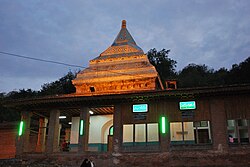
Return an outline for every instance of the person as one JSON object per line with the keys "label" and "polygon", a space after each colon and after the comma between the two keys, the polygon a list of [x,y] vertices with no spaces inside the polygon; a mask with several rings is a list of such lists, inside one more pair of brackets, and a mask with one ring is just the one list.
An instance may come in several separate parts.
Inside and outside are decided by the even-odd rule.
{"label": "person", "polygon": [[90,161],[91,167],[95,167],[95,165],[93,161],[91,159]]}
{"label": "person", "polygon": [[234,139],[232,135],[229,135],[229,143],[234,143]]}
{"label": "person", "polygon": [[65,139],[62,144],[62,151],[69,151],[69,145],[66,141]]}
{"label": "person", "polygon": [[95,167],[95,166],[93,162],[94,161],[88,160],[90,159],[85,158],[80,167]]}
{"label": "person", "polygon": [[62,151],[65,151],[67,145],[66,140],[63,140],[62,145]]}

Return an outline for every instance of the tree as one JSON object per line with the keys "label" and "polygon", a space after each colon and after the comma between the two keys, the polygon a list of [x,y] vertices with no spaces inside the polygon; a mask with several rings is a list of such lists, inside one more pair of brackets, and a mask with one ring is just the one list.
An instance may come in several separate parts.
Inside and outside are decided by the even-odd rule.
{"label": "tree", "polygon": [[179,87],[194,87],[207,86],[211,85],[212,77],[213,73],[213,69],[209,69],[205,64],[203,65],[189,64],[189,65],[185,67],[179,72],[178,79],[179,83]]}
{"label": "tree", "polygon": [[244,61],[239,64],[240,65],[234,64],[233,63],[231,70],[230,69],[229,74],[227,78],[227,84],[233,84],[246,83],[250,83],[250,76],[249,78],[250,70],[250,57],[249,57]]}
{"label": "tree", "polygon": [[47,83],[43,85],[42,84],[41,95],[50,95],[61,94],[65,94],[74,93],[76,90],[73,84],[72,85],[72,80],[76,78],[76,74],[78,73],[72,73],[70,70],[70,72],[58,80],[51,83]]}
{"label": "tree", "polygon": [[213,76],[212,81],[213,85],[225,85],[227,84],[227,80],[229,73],[229,71],[227,69],[223,67],[224,68],[221,68],[218,70],[214,72],[212,76]]}
{"label": "tree", "polygon": [[147,54],[148,58],[150,62],[156,69],[162,80],[164,84],[166,80],[175,78],[176,76],[175,68],[177,63],[177,62],[168,57],[170,55],[168,55],[170,51],[171,50],[167,50],[163,49],[161,51],[157,51],[155,48],[151,49],[147,52]]}
{"label": "tree", "polygon": [[67,74],[58,80],[51,83],[48,83],[43,85],[41,90],[39,91],[34,91],[30,89],[21,89],[18,91],[12,91],[6,94],[7,93],[0,93],[0,122],[7,121],[16,121],[20,119],[20,113],[17,111],[10,108],[7,108],[3,106],[3,102],[6,100],[12,100],[28,98],[47,95],[64,94],[71,93],[75,92],[75,88],[72,84],[71,80],[75,78],[76,77],[76,73],[68,72],[68,74]]}
{"label": "tree", "polygon": [[19,89],[19,91],[12,91],[10,92],[6,95],[5,96],[6,99],[15,99],[26,98],[30,98],[36,96],[40,95],[39,94],[39,91],[35,91],[30,89]]}

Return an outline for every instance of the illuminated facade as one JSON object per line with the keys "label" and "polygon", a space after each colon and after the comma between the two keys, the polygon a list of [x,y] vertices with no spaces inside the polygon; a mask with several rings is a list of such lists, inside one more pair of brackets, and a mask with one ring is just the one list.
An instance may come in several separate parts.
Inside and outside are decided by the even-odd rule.
{"label": "illuminated facade", "polygon": [[143,50],[138,46],[129,32],[126,27],[126,21],[123,19],[121,29],[117,36],[112,45],[103,52],[96,58],[90,61],[89,67],[80,72],[77,76],[73,83],[76,88],[76,94],[87,95],[114,94],[141,91],[161,89],[163,88],[157,72],[154,67],[149,61],[146,54],[144,54]]}
{"label": "illuminated facade", "polygon": [[[46,158],[54,158],[62,164],[70,166],[78,166],[83,158],[92,157],[98,166],[139,166],[166,166],[176,164],[183,166],[191,162],[191,166],[211,166],[249,164],[250,144],[250,122],[250,85],[237,85],[221,87],[213,87],[178,89],[163,89],[155,68],[149,63],[145,54],[136,44],[126,28],[126,22],[123,20],[121,29],[113,44],[96,58],[90,61],[89,67],[79,73],[73,83],[76,88],[76,93],[67,95],[19,100],[6,104],[20,110],[22,116],[16,146],[16,157]],[[60,147],[63,140],[70,141],[68,152],[63,152]],[[225,162],[221,160],[222,155],[232,160]],[[59,116],[66,116],[66,119],[59,119]]]}

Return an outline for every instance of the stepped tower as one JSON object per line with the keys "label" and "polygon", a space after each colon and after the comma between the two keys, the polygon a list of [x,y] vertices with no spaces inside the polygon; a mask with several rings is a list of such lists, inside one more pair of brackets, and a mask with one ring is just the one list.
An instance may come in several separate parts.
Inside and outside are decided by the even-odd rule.
{"label": "stepped tower", "polygon": [[97,57],[89,62],[89,67],[78,73],[76,78],[72,81],[76,89],[76,94],[87,95],[119,94],[132,92],[145,91],[150,90],[163,89],[159,76],[153,65],[151,65],[146,55],[143,51],[136,43],[126,27],[126,21],[123,19],[121,29],[114,41],[112,45],[109,47]]}

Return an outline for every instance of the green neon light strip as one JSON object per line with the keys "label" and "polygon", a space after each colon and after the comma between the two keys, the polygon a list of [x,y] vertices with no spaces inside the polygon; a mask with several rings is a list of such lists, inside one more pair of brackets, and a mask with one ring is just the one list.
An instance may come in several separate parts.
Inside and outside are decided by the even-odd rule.
{"label": "green neon light strip", "polygon": [[166,132],[166,117],[161,117],[161,133],[165,134]]}
{"label": "green neon light strip", "polygon": [[80,135],[84,135],[84,121],[82,120],[80,120]]}
{"label": "green neon light strip", "polygon": [[21,121],[19,127],[19,131],[18,135],[21,136],[23,133],[23,125],[24,125],[23,121]]}

